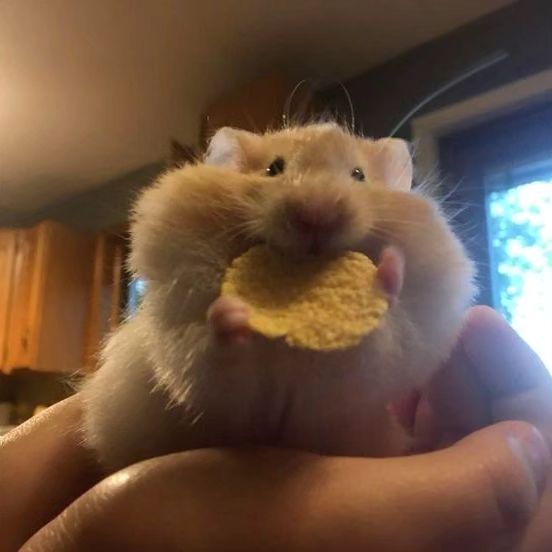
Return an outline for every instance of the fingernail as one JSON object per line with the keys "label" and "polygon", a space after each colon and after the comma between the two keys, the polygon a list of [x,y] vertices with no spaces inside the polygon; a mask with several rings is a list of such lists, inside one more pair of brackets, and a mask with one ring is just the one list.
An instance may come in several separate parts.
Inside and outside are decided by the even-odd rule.
{"label": "fingernail", "polygon": [[545,439],[541,433],[537,428],[534,427],[527,431],[513,432],[510,437],[510,442],[515,452],[522,456],[532,473],[538,490],[542,493],[550,467],[550,451]]}

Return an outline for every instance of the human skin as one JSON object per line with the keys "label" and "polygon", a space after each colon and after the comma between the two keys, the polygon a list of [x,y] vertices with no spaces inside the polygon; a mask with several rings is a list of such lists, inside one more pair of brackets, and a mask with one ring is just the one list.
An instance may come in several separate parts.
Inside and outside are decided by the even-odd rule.
{"label": "human skin", "polygon": [[401,458],[376,459],[323,457],[300,452],[264,449],[218,449],[184,452],[143,462],[102,479],[91,455],[81,446],[78,428],[81,413],[78,395],[52,408],[10,434],[0,444],[0,551],[16,550],[30,537],[23,551],[152,550],[385,550],[392,551],[445,550],[521,550],[528,552],[549,550],[552,543],[552,490],[550,445],[552,438],[552,385],[548,372],[533,353],[494,311],[478,306],[470,312],[454,354],[420,399],[397,404],[395,409],[424,452]]}

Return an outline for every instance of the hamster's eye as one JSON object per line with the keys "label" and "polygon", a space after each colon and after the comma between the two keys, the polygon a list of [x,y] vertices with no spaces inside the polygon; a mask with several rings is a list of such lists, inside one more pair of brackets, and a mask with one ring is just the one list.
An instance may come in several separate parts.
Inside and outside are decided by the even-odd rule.
{"label": "hamster's eye", "polygon": [[285,166],[285,160],[281,157],[276,157],[274,160],[265,170],[267,176],[275,176],[284,172]]}
{"label": "hamster's eye", "polygon": [[362,169],[358,167],[355,167],[351,172],[351,176],[356,180],[361,182],[365,181],[365,177],[364,173]]}

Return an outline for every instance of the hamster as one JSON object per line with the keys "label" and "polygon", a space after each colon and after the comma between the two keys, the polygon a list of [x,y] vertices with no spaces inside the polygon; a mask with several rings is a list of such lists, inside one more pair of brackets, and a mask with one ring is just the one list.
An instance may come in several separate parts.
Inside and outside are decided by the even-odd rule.
{"label": "hamster", "polygon": [[[264,445],[295,448],[328,455],[377,456],[400,453],[385,406],[391,398],[424,384],[450,353],[465,311],[474,297],[474,266],[435,201],[412,189],[412,160],[405,141],[390,138],[374,140],[357,137],[332,122],[285,129],[260,135],[224,127],[213,136],[202,162],[166,171],[135,203],[129,264],[133,272],[148,283],[142,306],[107,341],[98,370],[83,385],[85,444],[94,450],[107,470],[114,470],[147,458],[177,451],[216,446]],[[366,253],[378,266],[377,276],[389,296],[390,308],[377,329],[348,351],[320,352],[292,349],[280,340],[269,340],[248,330],[248,307],[238,300],[219,297],[222,274],[235,257],[261,242],[293,258],[315,255],[335,255],[348,250]]]}

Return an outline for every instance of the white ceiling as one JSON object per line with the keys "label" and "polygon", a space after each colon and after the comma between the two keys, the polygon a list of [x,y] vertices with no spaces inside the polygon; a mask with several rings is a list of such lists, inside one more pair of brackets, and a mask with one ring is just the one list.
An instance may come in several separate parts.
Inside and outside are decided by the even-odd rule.
{"label": "white ceiling", "polygon": [[198,117],[205,104],[235,86],[279,65],[296,77],[341,78],[351,76],[506,4],[511,0],[258,0],[0,0],[0,211],[26,214],[101,184],[121,174],[164,157],[170,135],[191,143],[196,142]]}

